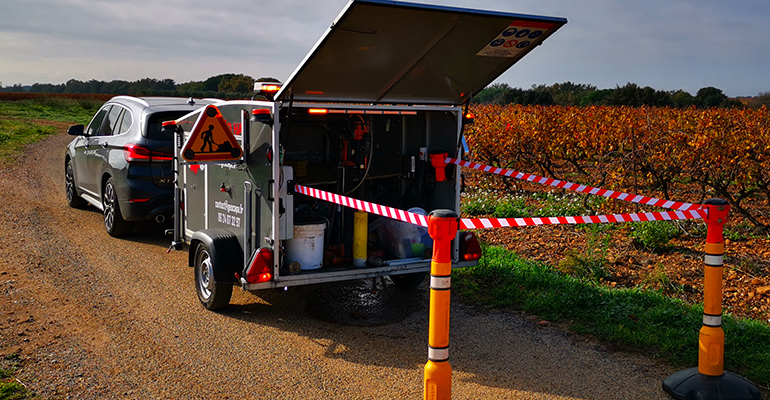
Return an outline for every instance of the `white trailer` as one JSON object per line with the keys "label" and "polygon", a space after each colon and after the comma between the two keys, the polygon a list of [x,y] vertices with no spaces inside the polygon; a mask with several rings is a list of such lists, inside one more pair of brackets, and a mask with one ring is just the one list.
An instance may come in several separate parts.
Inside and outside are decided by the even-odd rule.
{"label": "white trailer", "polygon": [[[430,164],[430,154],[445,154],[457,158],[463,157],[462,134],[464,125],[473,121],[463,113],[472,97],[566,23],[566,19],[375,0],[353,0],[348,4],[285,84],[259,83],[255,87],[267,100],[223,101],[169,123],[167,128],[177,130],[177,179],[174,245],[189,244],[189,265],[194,268],[199,299],[210,310],[228,305],[234,283],[249,291],[346,280],[388,276],[399,286],[417,286],[430,269],[431,241],[423,228],[371,214],[363,215],[340,205],[294,192],[296,184],[423,215],[437,209],[460,210],[461,171],[450,165],[440,172]],[[476,265],[481,252],[471,232],[460,232],[453,246],[453,267]]]}

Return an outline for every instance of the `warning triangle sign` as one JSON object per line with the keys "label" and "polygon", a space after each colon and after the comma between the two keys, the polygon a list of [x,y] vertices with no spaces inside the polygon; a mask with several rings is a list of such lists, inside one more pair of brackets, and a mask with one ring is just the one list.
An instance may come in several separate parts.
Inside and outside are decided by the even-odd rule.
{"label": "warning triangle sign", "polygon": [[187,161],[232,161],[240,159],[242,154],[242,149],[231,130],[218,108],[209,104],[201,114],[193,127],[190,135],[183,146],[182,157]]}

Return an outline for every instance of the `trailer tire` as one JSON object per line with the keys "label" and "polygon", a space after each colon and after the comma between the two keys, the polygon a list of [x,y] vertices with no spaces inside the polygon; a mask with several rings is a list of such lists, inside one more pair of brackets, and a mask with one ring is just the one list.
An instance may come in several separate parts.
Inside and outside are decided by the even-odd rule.
{"label": "trailer tire", "polygon": [[224,308],[229,304],[232,294],[233,284],[228,282],[219,282],[215,280],[214,267],[215,262],[207,245],[203,243],[198,243],[195,252],[194,263],[196,292],[201,303],[207,310],[216,310]]}
{"label": "trailer tire", "polygon": [[389,276],[392,281],[396,287],[402,290],[411,290],[415,288],[421,284],[425,279],[427,272],[416,272],[418,273],[413,273],[394,275]]}
{"label": "trailer tire", "polygon": [[133,226],[132,223],[123,219],[119,204],[116,186],[114,179],[110,176],[104,185],[102,195],[103,215],[105,228],[108,234],[113,237],[119,237],[123,236],[131,231]]}

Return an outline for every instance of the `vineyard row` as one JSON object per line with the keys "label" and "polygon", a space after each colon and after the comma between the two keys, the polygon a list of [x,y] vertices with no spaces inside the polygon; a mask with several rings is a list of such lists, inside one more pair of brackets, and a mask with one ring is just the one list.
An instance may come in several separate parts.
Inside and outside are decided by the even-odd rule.
{"label": "vineyard row", "polygon": [[709,197],[721,197],[730,202],[734,210],[758,228],[770,229],[769,220],[763,211],[770,202],[770,112],[766,109],[685,109],[640,107],[590,107],[495,105],[477,105],[472,110],[476,116],[475,124],[468,126],[466,134],[473,161],[621,191],[630,191],[661,198],[698,203]]}

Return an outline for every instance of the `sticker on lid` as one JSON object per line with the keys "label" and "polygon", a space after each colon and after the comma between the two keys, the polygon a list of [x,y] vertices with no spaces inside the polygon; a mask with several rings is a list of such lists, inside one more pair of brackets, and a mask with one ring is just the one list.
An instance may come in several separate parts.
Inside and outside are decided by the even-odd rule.
{"label": "sticker on lid", "polygon": [[531,47],[539,42],[546,31],[553,27],[553,23],[526,21],[513,21],[510,25],[475,55],[479,56],[502,57],[515,57],[521,52]]}

